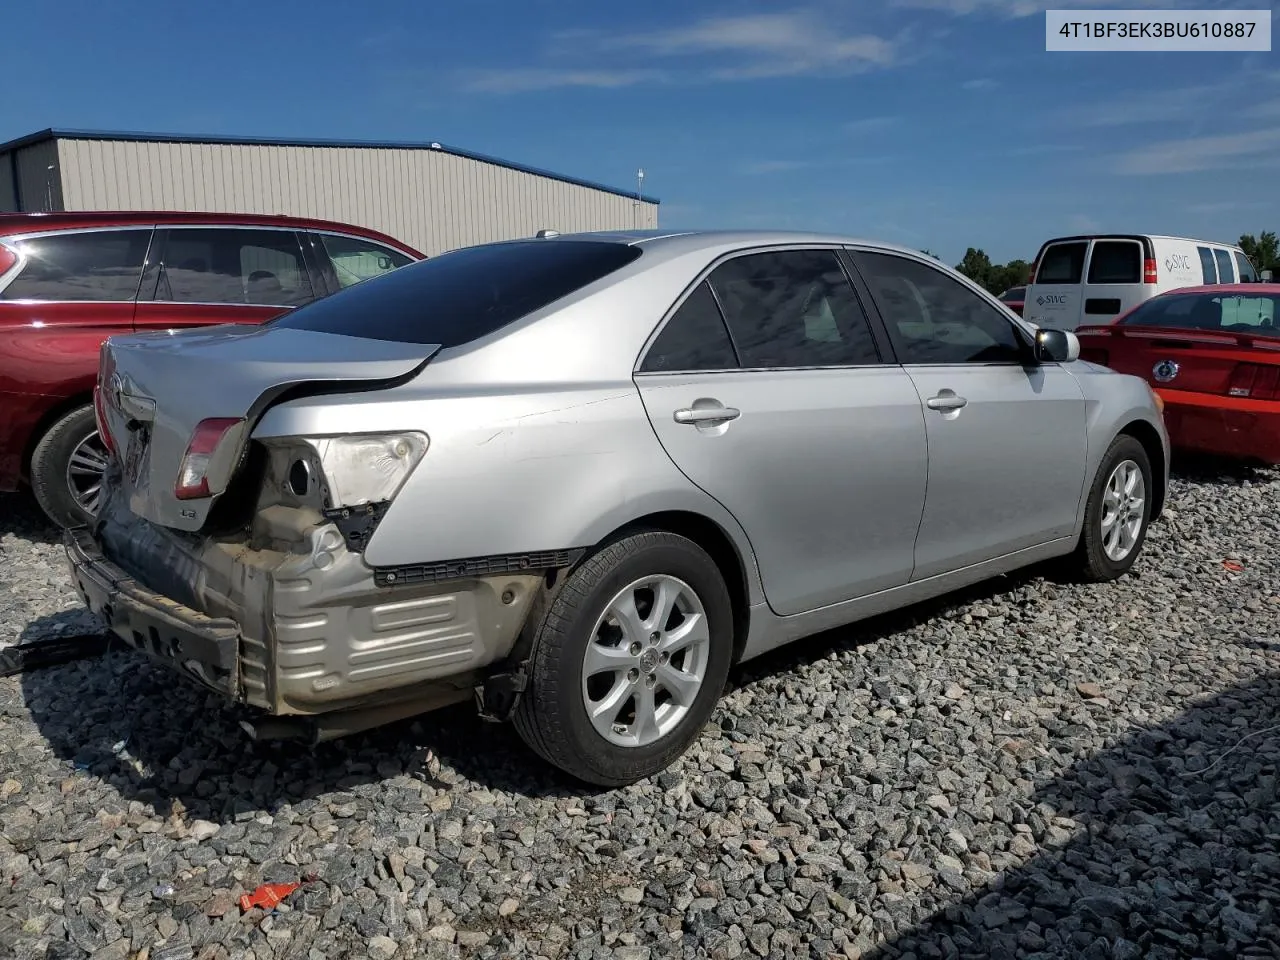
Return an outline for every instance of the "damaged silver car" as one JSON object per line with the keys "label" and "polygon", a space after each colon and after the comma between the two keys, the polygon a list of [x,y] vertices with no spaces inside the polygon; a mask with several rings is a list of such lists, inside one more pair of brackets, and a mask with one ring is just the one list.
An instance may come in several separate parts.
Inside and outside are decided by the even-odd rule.
{"label": "damaged silver car", "polygon": [[603,785],[627,783],[658,772],[685,751],[712,713],[732,665],[794,640],[1049,558],[1064,558],[1087,580],[1111,580],[1130,569],[1166,496],[1168,444],[1158,401],[1144,382],[1080,360],[1073,334],[1034,328],[956,272],[911,250],[839,237],[778,233],[648,233],[551,236],[464,248],[367,281],[264,324],[112,338],[103,348],[95,402],[102,436],[112,455],[95,524],[66,534],[76,589],[121,638],[248,710],[251,735],[327,739],[469,698],[488,719],[511,720],[534,751],[577,777]]}

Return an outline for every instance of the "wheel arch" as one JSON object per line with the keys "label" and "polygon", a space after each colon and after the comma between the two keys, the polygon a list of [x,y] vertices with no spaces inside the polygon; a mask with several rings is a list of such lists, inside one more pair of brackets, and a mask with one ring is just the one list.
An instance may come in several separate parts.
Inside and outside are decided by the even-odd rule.
{"label": "wheel arch", "polygon": [[46,410],[35,423],[24,443],[21,460],[21,468],[24,480],[30,484],[32,459],[36,447],[53,426],[69,414],[83,407],[92,407],[93,395],[91,387],[87,392],[77,392],[60,399]]}
{"label": "wheel arch", "polygon": [[643,530],[661,530],[688,538],[706,551],[718,568],[729,592],[733,614],[734,640],[733,663],[740,659],[749,633],[751,608],[747,561],[730,535],[720,524],[705,515],[685,510],[665,510],[638,517],[617,528],[599,542],[596,548]]}

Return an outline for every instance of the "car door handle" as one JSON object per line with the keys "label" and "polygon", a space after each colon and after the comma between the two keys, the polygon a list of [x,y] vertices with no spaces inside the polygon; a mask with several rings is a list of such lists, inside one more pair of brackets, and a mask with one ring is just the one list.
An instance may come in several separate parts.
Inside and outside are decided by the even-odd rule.
{"label": "car door handle", "polygon": [[683,424],[698,424],[722,422],[737,419],[740,415],[740,411],[736,408],[719,406],[718,407],[687,408],[674,411],[673,416],[675,422]]}
{"label": "car door handle", "polygon": [[967,405],[967,399],[948,392],[949,393],[942,393],[927,400],[927,405],[930,409],[946,411],[960,409]]}

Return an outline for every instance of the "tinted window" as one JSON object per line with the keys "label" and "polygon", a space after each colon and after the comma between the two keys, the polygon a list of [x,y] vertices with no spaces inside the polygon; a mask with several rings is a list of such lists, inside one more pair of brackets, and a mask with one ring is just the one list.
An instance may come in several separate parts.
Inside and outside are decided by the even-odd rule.
{"label": "tinted window", "polygon": [[5,300],[31,299],[73,301],[130,301],[136,295],[151,236],[149,229],[61,234],[28,240],[16,246],[27,259],[26,265],[0,295]]}
{"label": "tinted window", "polygon": [[320,238],[333,266],[340,286],[345,288],[366,279],[381,275],[413,262],[411,258],[400,252],[370,241],[320,233]]}
{"label": "tinted window", "polygon": [[1036,283],[1050,283],[1077,284],[1081,282],[1087,242],[1077,242],[1053,244],[1046,249],[1041,259],[1035,280]]}
{"label": "tinted window", "polygon": [[1207,294],[1175,294],[1155,298],[1145,303],[1126,318],[1125,325],[1211,330],[1225,330],[1229,332],[1255,332],[1267,335],[1275,335],[1277,298],[1268,296],[1235,296],[1225,297]]}
{"label": "tinted window", "polygon": [[271,321],[273,325],[382,340],[453,347],[483,337],[623,267],[642,255],[639,247],[618,243],[584,240],[528,240],[467,247],[406,266],[379,277],[352,286]]}
{"label": "tinted window", "polygon": [[704,280],[676,311],[659,334],[650,348],[641,367],[642,372],[661,372],[728,369],[738,367],[736,355],[721,313],[708,285]]}
{"label": "tinted window", "polygon": [[859,253],[856,257],[858,268],[863,272],[898,348],[903,363],[1021,362],[1023,354],[1022,344],[1010,321],[993,306],[956,280],[924,264],[891,254]]}
{"label": "tinted window", "polygon": [[709,279],[718,299],[744,367],[773,368],[875,364],[880,359],[865,316],[836,253],[829,249],[752,254],[735,258],[715,268]]}
{"label": "tinted window", "polygon": [[1216,259],[1219,282],[1224,283],[1230,283],[1234,282],[1234,270],[1231,256],[1229,251],[1215,248],[1213,252]]}
{"label": "tinted window", "polygon": [[1001,295],[1001,299],[1005,301],[1020,301],[1024,299],[1025,295],[1025,287],[1020,286],[1011,288]]}
{"label": "tinted window", "polygon": [[1241,282],[1256,282],[1258,278],[1257,274],[1252,264],[1244,254],[1238,251],[1233,253],[1239,270]]}
{"label": "tinted window", "polygon": [[311,301],[313,294],[297,235],[291,231],[238,228],[198,228],[169,230],[156,296],[156,300],[187,303],[242,304],[291,306]]}
{"label": "tinted window", "polygon": [[1211,251],[1205,247],[1197,247],[1198,254],[1201,262],[1203,279],[1203,284],[1213,284],[1217,283],[1217,273],[1215,260]]}
{"label": "tinted window", "polygon": [[1091,284],[1138,284],[1142,282],[1142,274],[1141,249],[1139,244],[1129,241],[1094,241],[1087,280]]}

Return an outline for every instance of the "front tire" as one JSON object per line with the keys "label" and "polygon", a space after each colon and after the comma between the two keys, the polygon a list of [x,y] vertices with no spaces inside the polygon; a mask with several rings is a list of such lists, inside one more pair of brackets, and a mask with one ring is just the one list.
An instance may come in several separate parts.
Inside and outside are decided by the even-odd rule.
{"label": "front tire", "polygon": [[733,651],[733,614],[729,592],[715,563],[701,547],[685,537],[662,531],[646,531],[619,539],[598,551],[570,574],[544,616],[533,643],[529,661],[529,683],[512,719],[520,736],[541,757],[582,781],[610,787],[631,783],[660,772],[682,755],[701,732],[724,688]]}
{"label": "front tire", "polygon": [[83,406],[70,411],[53,424],[36,445],[32,455],[30,474],[32,490],[42,510],[56,524],[67,527],[88,523],[98,512],[103,474],[109,456],[99,436],[93,406]]}
{"label": "front tire", "polygon": [[1149,526],[1154,489],[1149,458],[1141,443],[1130,435],[1120,435],[1113,442],[1102,460],[1087,502],[1082,533],[1071,563],[1072,571],[1078,578],[1087,582],[1100,582],[1117,579],[1131,568],[1142,550]]}

